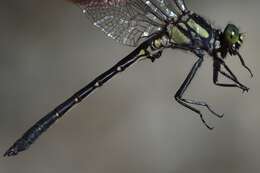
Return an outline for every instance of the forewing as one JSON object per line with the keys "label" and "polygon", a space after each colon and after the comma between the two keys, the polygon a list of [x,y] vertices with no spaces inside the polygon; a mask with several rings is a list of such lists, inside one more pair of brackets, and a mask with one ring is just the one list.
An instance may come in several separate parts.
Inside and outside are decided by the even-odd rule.
{"label": "forewing", "polygon": [[142,0],[154,11],[161,12],[161,16],[166,16],[166,19],[163,19],[169,21],[173,20],[177,20],[179,15],[183,14],[183,12],[179,6],[177,1],[173,0]]}
{"label": "forewing", "polygon": [[175,3],[179,9],[183,12],[187,12],[188,10],[184,0],[174,0],[175,2]]}
{"label": "forewing", "polygon": [[162,23],[160,19],[153,15],[151,16],[148,15],[150,8],[141,0],[71,0],[75,3],[77,3],[86,15],[88,17],[92,20],[93,24],[99,28],[103,31],[110,37],[116,40],[125,45],[136,46],[142,37],[148,36],[157,31],[161,29]]}
{"label": "forewing", "polygon": [[178,6],[177,1],[169,0],[69,0],[79,5],[80,7],[86,15],[88,17],[92,20],[93,24],[99,28],[103,31],[110,37],[116,40],[125,45],[136,46],[142,38],[149,36],[157,31],[161,30],[165,23],[171,20],[177,20],[178,16],[183,13]]}

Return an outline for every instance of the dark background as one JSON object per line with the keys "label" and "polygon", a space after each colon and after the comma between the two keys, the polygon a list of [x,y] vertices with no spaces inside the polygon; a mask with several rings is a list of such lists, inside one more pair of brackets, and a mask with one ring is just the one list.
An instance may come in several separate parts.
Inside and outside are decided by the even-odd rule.
{"label": "dark background", "polygon": [[[241,66],[237,57],[228,57],[227,62],[242,82],[252,89],[246,94],[242,94],[239,89],[220,88],[213,85],[212,78],[212,58],[207,58],[188,91],[186,96],[207,101],[216,111],[225,113],[225,117],[220,120],[202,108],[208,123],[216,127],[214,131],[207,130],[195,114],[179,105],[174,100],[174,95],[196,59],[192,54],[174,50],[166,50],[162,58],[153,64],[148,61],[138,63],[132,68],[116,77],[81,104],[71,111],[61,120],[38,140],[29,150],[11,158],[0,158],[0,173],[7,173],[84,173],[189,173],[255,173],[260,172],[260,141],[259,90],[260,80],[259,63],[260,43],[259,31],[260,27],[259,16],[260,0],[203,0],[197,1],[187,0],[188,6],[194,11],[209,19],[215,26],[223,28],[229,22],[235,23],[247,34],[247,38],[240,52],[244,55],[247,64],[253,69],[255,76],[251,81],[247,72]],[[1,155],[28,128],[58,104],[115,63],[130,52],[133,48],[123,46],[108,38],[85,18],[77,7],[63,0],[25,0],[21,1],[13,0],[0,1],[0,77],[1,81],[0,90],[0,151]]]}

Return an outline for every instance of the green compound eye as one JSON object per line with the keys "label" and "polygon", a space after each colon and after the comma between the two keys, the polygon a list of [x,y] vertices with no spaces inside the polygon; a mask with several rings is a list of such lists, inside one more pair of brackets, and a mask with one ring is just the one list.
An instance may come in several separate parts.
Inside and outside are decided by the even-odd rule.
{"label": "green compound eye", "polygon": [[238,42],[239,42],[240,35],[239,30],[236,26],[232,24],[228,24],[226,28],[225,29],[224,34],[225,40],[229,43],[227,44],[232,45]]}

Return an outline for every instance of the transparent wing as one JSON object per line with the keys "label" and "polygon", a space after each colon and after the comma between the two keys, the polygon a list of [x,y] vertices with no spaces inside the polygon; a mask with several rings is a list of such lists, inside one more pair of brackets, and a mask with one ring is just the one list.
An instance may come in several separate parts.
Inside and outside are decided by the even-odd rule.
{"label": "transparent wing", "polygon": [[184,0],[174,0],[178,8],[183,12],[189,11],[188,10]]}
{"label": "transparent wing", "polygon": [[174,1],[170,0],[70,0],[80,6],[80,7],[86,15],[88,17],[92,20],[94,25],[101,29],[103,31],[110,37],[116,40],[125,45],[136,46],[142,38],[149,36],[157,31],[161,30],[164,25],[166,21],[172,20],[176,20],[178,16],[182,11],[178,7]]}
{"label": "transparent wing", "polygon": [[173,20],[172,19],[176,20],[178,17],[180,15],[188,11],[188,10],[184,1],[185,0],[143,0],[152,10],[157,11],[161,11],[162,14],[167,17],[167,19]]}

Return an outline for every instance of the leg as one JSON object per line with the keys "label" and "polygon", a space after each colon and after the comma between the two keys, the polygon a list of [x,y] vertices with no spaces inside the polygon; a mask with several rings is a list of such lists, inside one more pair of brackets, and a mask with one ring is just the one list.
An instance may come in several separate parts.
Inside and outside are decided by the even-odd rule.
{"label": "leg", "polygon": [[252,78],[253,76],[253,74],[250,68],[246,66],[246,65],[243,58],[239,53],[238,51],[237,54],[243,67],[247,69],[251,76]]}
{"label": "leg", "polygon": [[214,129],[208,125],[204,119],[202,113],[197,109],[189,105],[190,104],[198,105],[203,106],[204,106],[207,108],[216,115],[218,115],[218,117],[220,117],[222,116],[215,113],[215,112],[211,110],[209,106],[205,102],[201,102],[193,101],[182,98],[182,97],[184,93],[187,89],[195,75],[197,71],[201,65],[203,61],[203,57],[201,56],[193,66],[191,70],[183,83],[180,88],[175,95],[175,98],[177,102],[195,112],[200,115],[201,120],[206,127],[211,130]]}
{"label": "leg", "polygon": [[[215,85],[223,87],[235,87],[239,88],[243,90],[243,92],[246,91],[248,91],[248,88],[240,83],[237,79],[237,78],[229,68],[224,62],[221,62],[216,60],[214,61],[213,74],[213,81]],[[235,84],[219,83],[218,81],[219,73],[221,73],[221,74],[234,82],[235,82]],[[221,63],[229,73],[230,74],[228,74],[221,70]]]}
{"label": "leg", "polygon": [[144,57],[139,59],[139,61],[150,60],[152,63],[156,61],[155,60],[160,58],[162,54],[162,50],[159,51],[151,54],[150,52],[146,50],[144,55],[146,55]]}
{"label": "leg", "polygon": [[206,107],[211,113],[220,118],[221,118],[225,115],[223,114],[221,115],[212,110],[210,106],[205,102],[201,101],[196,101],[188,99],[182,99],[185,100],[187,103],[192,104]]}

